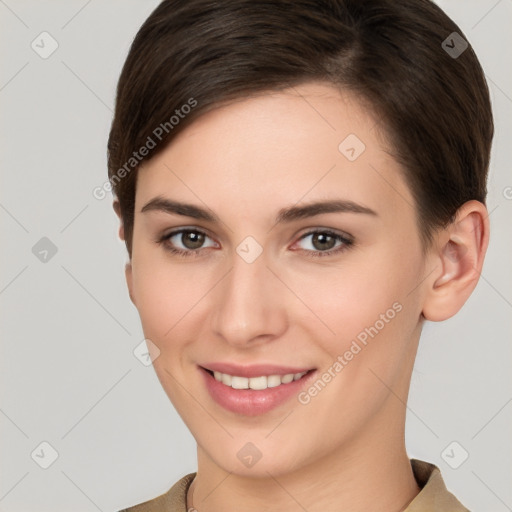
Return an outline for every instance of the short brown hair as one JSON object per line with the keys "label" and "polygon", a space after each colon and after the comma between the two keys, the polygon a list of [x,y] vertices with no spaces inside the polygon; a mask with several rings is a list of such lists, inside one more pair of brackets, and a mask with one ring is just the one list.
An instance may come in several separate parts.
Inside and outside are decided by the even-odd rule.
{"label": "short brown hair", "polygon": [[[164,0],[145,21],[133,41],[118,83],[115,111],[108,142],[108,174],[115,195],[119,201],[128,252],[131,256],[137,168],[164,148],[181,131],[201,115],[221,103],[266,91],[280,90],[309,81],[324,81],[353,92],[369,104],[382,122],[415,200],[422,239],[428,244],[433,229],[450,223],[461,205],[472,198],[485,203],[487,174],[494,128],[488,88],[483,71],[474,52],[460,29],[437,5],[427,0]],[[152,150],[134,159],[134,152],[156,138],[158,142]],[[460,55],[450,51],[458,48]]]}

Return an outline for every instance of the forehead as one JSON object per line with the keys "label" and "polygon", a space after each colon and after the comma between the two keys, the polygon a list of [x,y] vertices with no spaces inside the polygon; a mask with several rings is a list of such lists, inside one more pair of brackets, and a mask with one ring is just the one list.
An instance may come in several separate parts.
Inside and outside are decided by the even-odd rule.
{"label": "forehead", "polygon": [[161,195],[196,203],[200,201],[216,212],[251,217],[272,214],[286,205],[309,200],[343,198],[394,214],[411,213],[412,198],[404,180],[400,167],[390,154],[390,150],[373,114],[353,95],[325,84],[311,83],[277,92],[269,92],[229,103],[204,114],[182,132],[157,156],[141,167],[137,181],[136,210],[156,195]]}

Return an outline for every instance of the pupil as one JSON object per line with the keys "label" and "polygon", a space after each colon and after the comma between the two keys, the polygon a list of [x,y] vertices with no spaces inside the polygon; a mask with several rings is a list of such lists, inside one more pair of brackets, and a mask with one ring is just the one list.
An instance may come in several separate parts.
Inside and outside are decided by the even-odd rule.
{"label": "pupil", "polygon": [[[323,233],[318,233],[313,235],[313,244],[317,250],[330,249],[334,247],[334,242],[335,242],[334,238],[330,235],[322,234]],[[321,245],[326,243],[326,239],[330,239],[331,243],[327,243],[328,246],[324,245]],[[319,245],[318,247],[318,243],[319,241]]]}
{"label": "pupil", "polygon": [[185,246],[189,249],[195,249],[200,248],[204,241],[204,236],[202,233],[192,232],[184,232],[182,236],[182,241]]}

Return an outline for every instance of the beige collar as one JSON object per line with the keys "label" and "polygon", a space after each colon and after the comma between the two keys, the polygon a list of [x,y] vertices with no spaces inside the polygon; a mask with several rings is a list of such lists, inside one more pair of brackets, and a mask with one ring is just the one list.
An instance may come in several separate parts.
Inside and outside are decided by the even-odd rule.
{"label": "beige collar", "polygon": [[[411,459],[411,464],[414,475],[421,490],[409,505],[403,512],[470,512],[446,488],[439,469],[433,464],[415,459]],[[186,498],[188,489],[197,473],[190,473],[179,480],[165,493],[151,500],[118,512],[187,512]]]}

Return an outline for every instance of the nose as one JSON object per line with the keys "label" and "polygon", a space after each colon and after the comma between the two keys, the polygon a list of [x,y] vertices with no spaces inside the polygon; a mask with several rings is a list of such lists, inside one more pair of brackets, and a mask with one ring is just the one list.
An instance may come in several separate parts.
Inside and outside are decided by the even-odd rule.
{"label": "nose", "polygon": [[211,325],[214,335],[219,336],[231,345],[239,348],[253,346],[258,343],[265,343],[283,335],[287,328],[288,322],[286,307],[285,287],[267,266],[268,265],[264,251],[255,261],[248,263],[235,252],[233,256],[231,270],[216,288],[216,293],[212,298],[213,302],[211,320]]}

